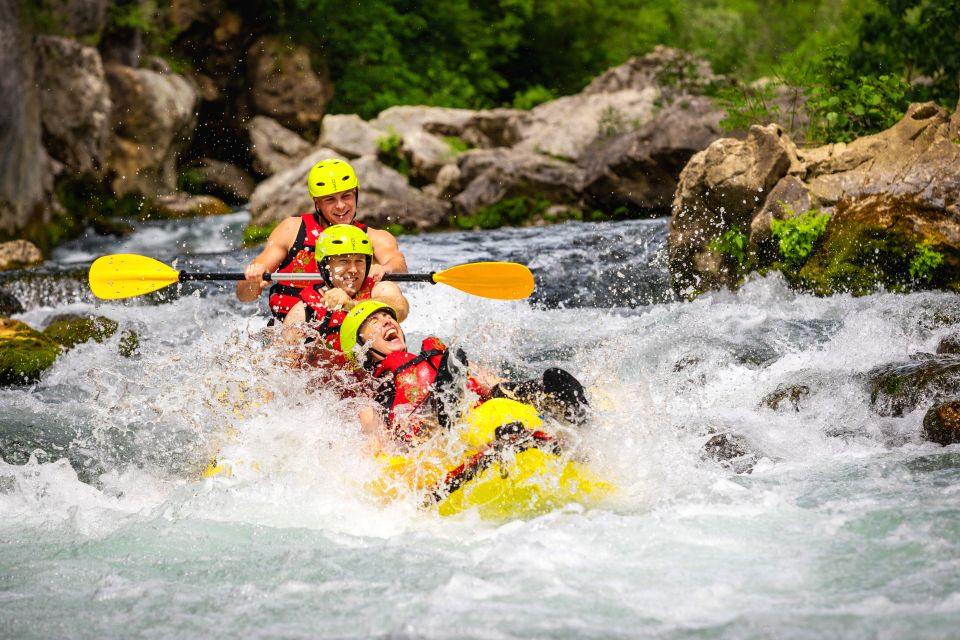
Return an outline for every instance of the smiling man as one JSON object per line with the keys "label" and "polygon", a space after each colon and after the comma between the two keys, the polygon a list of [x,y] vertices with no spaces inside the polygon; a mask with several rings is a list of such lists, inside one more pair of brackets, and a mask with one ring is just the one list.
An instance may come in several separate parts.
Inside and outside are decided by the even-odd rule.
{"label": "smiling man", "polygon": [[[246,302],[255,301],[270,283],[263,280],[263,273],[318,273],[318,266],[314,256],[317,241],[325,229],[332,225],[352,225],[367,233],[373,250],[373,262],[370,267],[368,277],[375,283],[379,282],[385,273],[403,273],[407,271],[406,261],[392,234],[355,221],[359,194],[359,182],[353,169],[346,161],[329,159],[317,163],[308,174],[307,183],[316,211],[285,219],[272,232],[261,252],[245,269],[245,280],[237,284],[236,294],[239,300]],[[316,283],[275,280],[270,289],[270,309],[275,318],[283,320],[293,307],[302,301],[300,294],[305,287],[323,283],[319,277]]]}

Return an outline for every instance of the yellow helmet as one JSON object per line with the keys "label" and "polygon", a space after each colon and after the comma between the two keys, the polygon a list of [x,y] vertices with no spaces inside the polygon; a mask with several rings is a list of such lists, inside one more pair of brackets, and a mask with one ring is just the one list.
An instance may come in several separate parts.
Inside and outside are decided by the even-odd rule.
{"label": "yellow helmet", "polygon": [[307,178],[308,189],[311,197],[316,198],[352,189],[359,189],[359,184],[355,171],[346,161],[335,159],[327,159],[316,164],[310,171]]}
{"label": "yellow helmet", "polygon": [[328,266],[328,258],[333,256],[358,254],[366,256],[366,270],[363,278],[366,279],[370,269],[374,252],[372,245],[367,234],[359,228],[353,225],[340,224],[327,227],[318,238],[316,244],[315,257],[319,272],[328,286],[333,286],[330,277]]}
{"label": "yellow helmet", "polygon": [[359,342],[358,337],[361,326],[372,315],[380,311],[386,311],[397,321],[397,313],[393,307],[383,302],[372,300],[367,300],[356,305],[345,317],[340,327],[340,349],[351,361],[355,361],[356,357],[355,348]]}

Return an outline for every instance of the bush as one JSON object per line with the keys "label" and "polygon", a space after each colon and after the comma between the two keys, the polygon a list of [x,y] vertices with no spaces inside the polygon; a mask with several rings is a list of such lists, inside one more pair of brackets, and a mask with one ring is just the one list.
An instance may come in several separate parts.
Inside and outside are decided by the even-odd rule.
{"label": "bush", "polygon": [[745,270],[748,262],[746,249],[748,245],[749,236],[742,231],[740,227],[733,227],[722,234],[719,238],[716,238],[707,245],[709,250],[726,256],[735,262],[739,273]]}
{"label": "bush", "polygon": [[453,220],[456,227],[467,230],[476,228],[485,229],[492,229],[504,226],[519,226],[537,216],[543,215],[550,203],[543,199],[533,199],[526,197],[518,197],[505,199],[481,209],[472,215],[456,215]]}
{"label": "bush", "polygon": [[796,215],[791,207],[785,203],[779,202],[784,212],[788,214],[788,218],[783,220],[773,219],[771,223],[771,233],[778,241],[778,249],[789,267],[797,271],[804,264],[811,253],[815,244],[824,233],[830,217],[829,213],[821,213],[816,209],[812,208],[800,215]]}
{"label": "bush", "polygon": [[395,130],[390,129],[388,135],[378,139],[378,157],[380,161],[394,169],[406,177],[410,176],[410,162],[402,149],[403,139]]}
{"label": "bush", "polygon": [[934,272],[942,263],[944,259],[944,255],[936,251],[927,243],[917,245],[916,252],[912,258],[909,269],[910,278],[915,282],[929,284],[932,280]]}

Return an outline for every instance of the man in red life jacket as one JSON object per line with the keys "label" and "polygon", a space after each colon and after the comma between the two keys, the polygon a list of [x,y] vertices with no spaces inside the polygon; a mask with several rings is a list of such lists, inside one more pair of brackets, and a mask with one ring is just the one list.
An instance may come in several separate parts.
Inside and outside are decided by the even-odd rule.
{"label": "man in red life jacket", "polygon": [[430,337],[423,341],[418,355],[407,351],[406,339],[397,318],[397,312],[387,304],[375,301],[357,303],[340,324],[340,346],[346,356],[365,369],[379,382],[376,397],[379,409],[362,409],[360,419],[364,431],[372,435],[383,432],[384,427],[402,442],[411,443],[428,434],[431,426],[449,427],[458,417],[458,410],[466,390],[473,392],[480,402],[497,397],[507,397],[536,406],[540,411],[574,424],[581,424],[586,420],[589,406],[582,385],[569,373],[557,368],[548,369],[541,380],[507,381],[487,370],[468,363],[462,351],[451,352],[438,338]]}
{"label": "man in red life jacket", "polygon": [[[387,231],[370,228],[356,221],[359,186],[357,177],[351,166],[343,160],[329,159],[316,164],[308,174],[307,185],[316,211],[285,219],[274,229],[261,252],[245,269],[245,280],[237,284],[236,295],[240,301],[249,302],[256,300],[270,283],[261,279],[265,272],[294,273],[317,273],[317,264],[313,257],[317,240],[324,229],[332,225],[343,224],[353,225],[366,232],[372,245],[374,258],[368,276],[377,284],[385,273],[402,273],[407,271],[406,261],[399,249],[395,238]],[[319,277],[317,283],[274,280],[270,290],[270,309],[275,318],[282,321],[288,312],[300,301],[299,293],[304,286],[323,283]]]}
{"label": "man in red life jacket", "polygon": [[[317,240],[314,254],[322,284],[305,287],[300,291],[300,300],[289,310],[284,320],[283,340],[296,349],[311,337],[306,332],[316,332],[323,344],[313,345],[337,354],[340,361],[346,363],[340,352],[339,328],[347,313],[358,303],[365,300],[377,300],[388,304],[395,309],[400,321],[407,317],[409,306],[399,287],[393,282],[375,282],[369,276],[374,252],[367,233],[352,225],[333,225],[324,230]],[[300,360],[291,354],[294,360]]]}

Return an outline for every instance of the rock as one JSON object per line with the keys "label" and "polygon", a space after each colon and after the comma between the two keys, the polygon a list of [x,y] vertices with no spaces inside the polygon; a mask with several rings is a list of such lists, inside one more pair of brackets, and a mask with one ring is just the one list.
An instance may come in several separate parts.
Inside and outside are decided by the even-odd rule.
{"label": "rock", "polygon": [[582,169],[574,165],[535,153],[512,149],[467,150],[461,157],[459,164],[461,184],[467,185],[453,200],[458,209],[468,214],[474,214],[479,210],[505,199],[524,197],[559,204],[568,204],[578,202],[585,175]]}
{"label": "rock", "polygon": [[953,400],[935,406],[928,410],[924,417],[921,435],[925,440],[947,446],[953,444],[960,443],[960,401]]}
{"label": "rock", "polygon": [[45,4],[48,11],[55,17],[57,33],[76,38],[99,35],[107,25],[110,0],[46,0]]}
{"label": "rock", "polygon": [[862,137],[848,144],[840,143],[798,152],[799,159],[805,166],[804,180],[818,200],[827,205],[867,195],[910,196],[931,207],[943,209],[960,202],[960,146],[950,140],[950,114],[934,103],[912,104],[903,119],[891,128],[878,134]]}
{"label": "rock", "polygon": [[32,36],[24,27],[26,23],[18,13],[19,3],[5,0],[0,3],[0,151],[0,234],[10,237],[22,237],[41,242],[52,212],[54,167],[41,142],[40,98],[35,71],[36,64]]}
{"label": "rock", "polygon": [[644,56],[631,58],[624,63],[608,70],[593,80],[581,93],[586,94],[611,93],[627,90],[643,90],[649,88],[664,88],[677,92],[702,94],[712,86],[727,81],[723,77],[715,75],[707,61],[687,52],[658,45],[652,52]]}
{"label": "rock", "polygon": [[43,331],[43,335],[66,349],[71,349],[77,345],[93,340],[100,343],[114,335],[118,327],[118,322],[105,317],[88,314],[77,314],[68,313],[57,315],[49,319],[46,327]]}
{"label": "rock", "polygon": [[170,195],[161,196],[153,200],[148,207],[146,218],[152,218],[171,219],[180,218],[201,217],[226,214],[233,211],[228,205],[218,198],[208,195],[191,195],[178,193]]}
{"label": "rock", "polygon": [[[762,264],[772,263],[780,259],[779,251],[771,234],[771,224],[774,219],[780,220],[800,215],[814,207],[819,207],[820,203],[800,179],[792,175],[787,175],[778,182],[769,193],[763,205],[750,222],[750,251],[758,257],[758,262]],[[791,210],[794,216],[790,216]]]}
{"label": "rock", "polygon": [[312,138],[319,130],[325,107],[333,95],[333,87],[326,68],[316,71],[312,68],[309,52],[305,47],[291,45],[276,36],[262,36],[251,45],[247,53],[247,69],[253,106],[258,113],[273,118],[282,125]]}
{"label": "rock", "polygon": [[754,215],[761,208],[769,191],[790,169],[796,153],[795,146],[777,125],[752,126],[745,140],[725,138],[716,141],[705,150],[694,155],[681,174],[679,184],[673,201],[668,244],[671,275],[675,292],[688,297],[706,289],[735,284],[737,276],[709,248],[709,244],[731,228],[749,229]]}
{"label": "rock", "polygon": [[7,270],[24,267],[34,266],[43,263],[43,256],[41,252],[35,245],[28,241],[24,240],[15,240],[10,242],[0,243],[0,270]]}
{"label": "rock", "polygon": [[877,367],[868,372],[871,405],[879,415],[899,417],[916,409],[922,401],[942,402],[960,395],[960,357],[949,355],[917,354],[908,362],[894,363]]}
{"label": "rock", "polygon": [[[798,273],[801,286],[823,296],[842,291],[866,296],[882,288],[897,290],[935,288],[960,290],[960,221],[947,211],[930,206],[915,196],[893,196],[882,194],[841,201],[834,211],[819,246]],[[922,250],[937,252],[941,262],[922,275],[911,273],[913,262]]]}
{"label": "rock", "polygon": [[372,156],[378,153],[378,141],[388,133],[368,123],[355,114],[343,114],[341,115],[327,115],[323,118],[321,134],[316,146],[332,149],[348,159],[364,156]]}
{"label": "rock", "polygon": [[106,71],[113,103],[113,133],[108,152],[108,165],[114,175],[111,186],[116,194],[139,192],[149,197],[169,193],[175,190],[177,177],[176,164],[177,155],[190,139],[196,122],[194,113],[197,97],[194,88],[181,76],[113,64],[107,66]]}
{"label": "rock", "polygon": [[[398,224],[421,230],[436,228],[445,220],[447,211],[444,205],[423,195],[417,190],[409,186],[402,175],[383,165],[372,157],[365,157],[350,162],[357,173],[360,189],[357,219],[375,227],[390,224]],[[300,161],[296,166],[273,176],[259,185],[250,199],[251,226],[261,227],[280,221],[286,217],[312,211],[314,206],[306,187],[306,177],[310,169],[319,161],[333,157],[345,159],[328,149],[319,149]]]}
{"label": "rock", "polygon": [[399,151],[409,164],[409,175],[414,184],[423,185],[434,181],[441,168],[456,161],[459,152],[444,140],[442,136],[457,136],[462,130],[466,122],[475,116],[475,111],[437,107],[399,106],[384,110],[370,124],[374,127],[385,132],[382,136],[397,135],[401,140]]}
{"label": "rock", "polygon": [[703,457],[718,461],[723,466],[731,469],[736,473],[751,473],[755,465],[757,456],[750,447],[745,438],[736,434],[728,433],[721,433],[711,437],[703,446]]}
{"label": "rock", "polygon": [[37,80],[40,87],[40,103],[44,145],[51,156],[75,173],[98,172],[104,160],[110,132],[110,114],[112,105],[104,71],[99,54],[95,48],[81,45],[75,41],[58,37],[45,36],[36,38],[37,64]]}
{"label": "rock", "polygon": [[652,119],[661,92],[653,87],[642,90],[630,89],[613,93],[578,94],[564,97],[538,105],[513,124],[519,139],[514,148],[520,150],[539,153],[575,162],[597,137],[613,137],[640,128]]}
{"label": "rock", "polygon": [[[960,334],[956,334],[945,337],[940,341],[936,350],[936,354],[960,354]],[[1,312],[0,315],[4,315]]]}
{"label": "rock", "polygon": [[656,215],[668,214],[681,171],[693,155],[720,137],[719,121],[723,116],[706,97],[685,97],[662,109],[650,122],[639,129],[610,138],[602,138],[595,151],[584,153],[580,163],[586,171],[586,190],[590,198],[597,206],[610,210],[625,206],[632,211]]}
{"label": "rock", "polygon": [[796,412],[800,412],[800,404],[801,398],[807,397],[810,393],[810,388],[806,385],[790,385],[780,384],[776,389],[761,400],[761,406],[765,406],[776,411],[780,410],[782,406],[789,406]]}
{"label": "rock", "polygon": [[198,182],[197,186],[204,192],[219,197],[236,204],[249,200],[255,186],[255,180],[250,174],[233,164],[209,158],[203,158],[190,164],[187,168],[193,178]]}
{"label": "rock", "polygon": [[461,172],[458,165],[454,164],[444,165],[438,172],[434,184],[428,185],[422,189],[424,194],[437,199],[445,200],[449,200],[461,190],[460,182],[461,176]]}
{"label": "rock", "polygon": [[19,300],[12,294],[7,291],[0,289],[0,317],[9,317],[19,313],[23,313],[25,309]]}
{"label": "rock", "polygon": [[526,111],[504,108],[488,110],[476,112],[463,126],[461,131],[452,135],[457,135],[468,145],[479,148],[508,147],[512,146],[519,141],[520,135],[517,129],[518,123],[528,116]]}
{"label": "rock", "polygon": [[121,356],[126,357],[133,357],[139,353],[140,342],[140,338],[138,333],[131,329],[126,329],[121,335],[118,346],[118,351]]}
{"label": "rock", "polygon": [[271,118],[263,116],[256,116],[246,125],[251,141],[250,150],[254,158],[253,165],[254,170],[265,176],[270,176],[287,169],[298,163],[303,158],[310,153],[310,144],[294,132],[287,129]]}
{"label": "rock", "polygon": [[7,386],[27,384],[37,381],[45,370],[52,366],[60,352],[60,347],[54,342],[21,321],[9,319],[0,319],[0,386]]}

